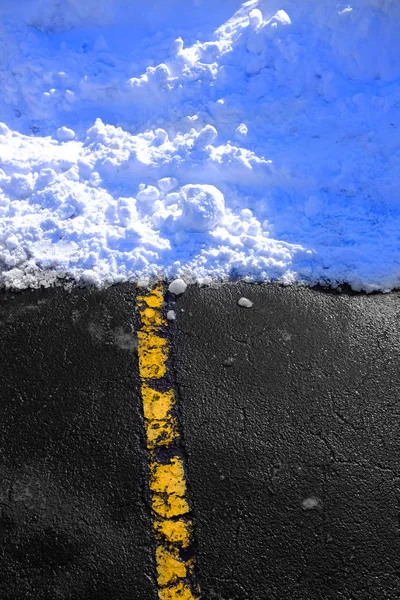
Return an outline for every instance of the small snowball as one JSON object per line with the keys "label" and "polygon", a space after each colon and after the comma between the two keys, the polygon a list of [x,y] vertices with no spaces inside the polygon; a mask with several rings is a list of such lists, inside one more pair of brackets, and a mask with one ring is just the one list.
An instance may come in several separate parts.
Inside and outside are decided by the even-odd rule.
{"label": "small snowball", "polygon": [[175,311],[171,310],[170,309],[167,313],[167,320],[174,320],[176,319],[176,315]]}
{"label": "small snowball", "polygon": [[250,308],[253,306],[253,302],[248,299],[244,297],[241,297],[238,301],[238,305],[242,307],[249,308]]}
{"label": "small snowball", "polygon": [[179,295],[184,293],[187,287],[187,284],[180,278],[178,278],[171,282],[168,288],[168,290],[172,293],[176,295]]}
{"label": "small snowball", "polygon": [[262,12],[258,9],[256,8],[252,10],[251,10],[249,14],[250,27],[254,29],[258,29],[262,24],[263,18]]}
{"label": "small snowball", "polygon": [[182,186],[182,211],[181,224],[183,229],[194,232],[203,232],[212,230],[218,224],[223,220],[225,213],[225,204],[223,194],[215,187],[211,185],[203,185],[199,184],[191,185]]}
{"label": "small snowball", "polygon": [[311,497],[304,499],[301,506],[302,506],[303,510],[311,510],[320,507],[321,503],[319,499],[315,497]]}
{"label": "small snowball", "polygon": [[158,189],[154,186],[147,186],[147,187],[138,192],[137,196],[136,197],[138,202],[148,204],[146,203],[151,203],[159,199],[160,195],[160,193]]}
{"label": "small snowball", "polygon": [[166,177],[159,180],[158,180],[157,184],[160,190],[165,194],[166,194],[172,190],[177,187],[178,183],[177,179],[173,177]]}
{"label": "small snowball", "polygon": [[57,136],[58,140],[63,142],[68,141],[74,140],[75,138],[75,133],[72,129],[65,127],[61,127],[57,129]]}

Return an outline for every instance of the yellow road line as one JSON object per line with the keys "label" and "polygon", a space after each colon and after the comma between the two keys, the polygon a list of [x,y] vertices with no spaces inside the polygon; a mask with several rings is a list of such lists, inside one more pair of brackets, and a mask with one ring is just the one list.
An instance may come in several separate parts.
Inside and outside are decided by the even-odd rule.
{"label": "yellow road line", "polygon": [[[189,550],[192,543],[192,522],[189,514],[190,509],[186,496],[186,482],[183,462],[179,450],[180,435],[177,419],[174,414],[175,398],[173,390],[159,391],[160,384],[167,374],[167,363],[169,348],[167,339],[163,335],[163,327],[168,326],[163,314],[163,291],[161,286],[146,294],[137,298],[138,307],[142,326],[138,334],[139,374],[141,379],[141,389],[149,463],[149,481],[153,518],[153,530],[156,541],[156,558],[158,594],[160,600],[196,600],[199,596],[198,588],[194,589],[193,578],[194,559],[185,559],[183,554]],[[157,460],[157,452],[172,445],[176,450],[176,456],[171,456],[165,461]]]}

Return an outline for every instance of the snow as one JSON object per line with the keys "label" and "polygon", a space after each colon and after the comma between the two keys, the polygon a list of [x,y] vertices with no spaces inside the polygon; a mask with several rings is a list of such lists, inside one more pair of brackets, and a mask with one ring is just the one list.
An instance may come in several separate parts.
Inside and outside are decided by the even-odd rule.
{"label": "snow", "polygon": [[102,286],[132,279],[140,284],[161,278],[200,282],[233,279],[351,285],[356,290],[388,290],[400,286],[400,36],[400,3],[395,0],[353,0],[345,3],[328,0],[228,0],[185,0],[136,2],[95,0],[24,0],[18,3],[0,2],[0,285],[17,288],[51,285],[59,278],[71,278],[79,283]]}
{"label": "snow", "polygon": [[312,496],[308,498],[307,498],[302,501],[302,506],[303,510],[311,510],[316,509],[321,507],[321,502],[317,497],[313,496]]}
{"label": "snow", "polygon": [[75,139],[75,133],[72,129],[65,127],[61,127],[57,129],[57,139],[61,141],[70,141],[74,139]]}
{"label": "snow", "polygon": [[253,302],[248,299],[249,298],[241,297],[238,301],[238,305],[245,308],[250,308],[253,306]]}
{"label": "snow", "polygon": [[187,287],[187,285],[183,279],[179,278],[174,280],[169,284],[168,291],[176,295],[180,295],[184,293]]}
{"label": "snow", "polygon": [[182,195],[181,203],[182,209],[182,213],[180,220],[179,227],[187,231],[196,232],[207,232],[214,229],[216,225],[220,224],[223,220],[225,215],[225,206],[223,194],[215,187],[211,185],[197,184],[183,186],[181,191]]}

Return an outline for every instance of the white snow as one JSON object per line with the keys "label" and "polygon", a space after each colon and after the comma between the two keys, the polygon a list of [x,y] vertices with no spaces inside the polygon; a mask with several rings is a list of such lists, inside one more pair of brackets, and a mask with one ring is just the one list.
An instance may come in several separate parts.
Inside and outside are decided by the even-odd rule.
{"label": "white snow", "polygon": [[212,185],[196,184],[194,185],[187,185],[182,187],[182,197],[181,201],[182,211],[181,221],[180,225],[184,230],[194,232],[207,232],[212,230],[223,221],[225,214],[225,207],[224,198],[221,192]]}
{"label": "white snow", "polygon": [[250,308],[253,306],[253,302],[247,298],[243,297],[241,297],[238,301],[238,305],[242,307],[249,308]]}
{"label": "white snow", "polygon": [[59,277],[68,277],[82,283],[105,285],[128,280],[142,282],[162,278],[192,281],[235,279],[332,284],[349,283],[355,290],[387,290],[400,286],[400,3],[396,0],[351,0],[345,3],[328,0],[231,0],[186,0],[138,2],[94,0],[24,0],[0,3],[0,285],[19,288],[51,284]]}
{"label": "white snow", "polygon": [[57,129],[57,137],[59,141],[70,141],[74,139],[75,139],[75,133],[72,129],[65,127],[61,127]]}
{"label": "white snow", "polygon": [[169,285],[168,290],[172,293],[176,295],[179,295],[184,293],[187,287],[187,285],[183,279],[179,278],[177,278],[172,281]]}
{"label": "white snow", "polygon": [[261,12],[259,9],[255,8],[256,9],[251,10],[249,14],[249,19],[250,25],[252,29],[257,29],[261,26],[263,21],[263,17]]}
{"label": "white snow", "polygon": [[312,497],[307,498],[302,501],[302,506],[303,510],[312,510],[318,508],[320,508],[321,504],[320,500],[316,497],[314,496],[310,496]]}

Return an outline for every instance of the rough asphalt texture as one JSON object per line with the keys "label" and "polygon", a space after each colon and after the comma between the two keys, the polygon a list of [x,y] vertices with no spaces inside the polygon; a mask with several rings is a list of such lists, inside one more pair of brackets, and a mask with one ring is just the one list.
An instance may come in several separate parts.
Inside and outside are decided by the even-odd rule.
{"label": "rough asphalt texture", "polygon": [[150,515],[146,504],[147,466],[137,371],[135,290],[122,285],[103,292],[59,289],[0,294],[1,396],[0,447],[0,600],[114,600],[156,600],[156,593]]}
{"label": "rough asphalt texture", "polygon": [[[184,425],[188,480],[195,513],[198,577],[206,600],[237,600],[400,599],[400,432],[400,294],[363,296],[329,294],[307,289],[239,284],[215,289],[189,288],[176,305],[178,318],[174,334],[175,368]],[[255,303],[251,309],[242,308],[236,304],[242,295]]]}
{"label": "rough asphalt texture", "polygon": [[[400,595],[400,435],[400,351],[400,295],[348,296],[298,288],[232,284],[214,289],[191,287],[172,305],[178,318],[171,325],[175,377],[183,427],[189,497],[192,502],[197,543],[197,574],[204,600],[319,600],[398,599]],[[0,409],[0,600],[156,600],[154,549],[148,500],[146,456],[137,366],[135,288],[126,284],[103,291],[54,289],[0,294]],[[255,302],[251,309],[236,305],[241,295]]]}

